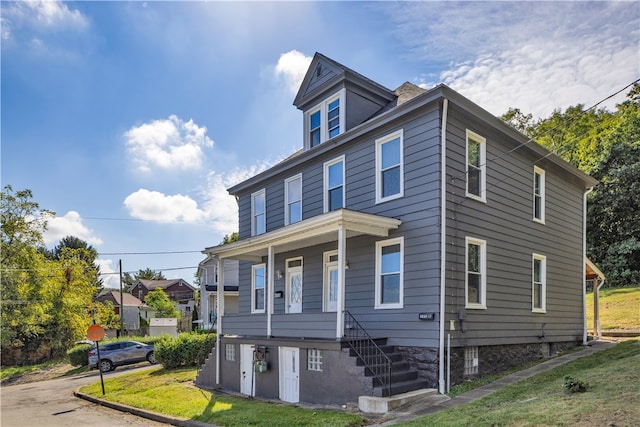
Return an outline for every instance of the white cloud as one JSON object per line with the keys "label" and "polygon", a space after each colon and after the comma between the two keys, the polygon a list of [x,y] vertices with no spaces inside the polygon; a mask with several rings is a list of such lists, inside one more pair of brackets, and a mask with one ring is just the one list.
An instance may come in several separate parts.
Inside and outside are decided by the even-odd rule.
{"label": "white cloud", "polygon": [[201,222],[205,220],[204,212],[198,208],[198,203],[194,200],[187,196],[179,194],[173,195],[166,195],[160,192],[141,189],[127,196],[124,202],[131,216],[139,219],[163,222]]}
{"label": "white cloud", "polygon": [[65,237],[70,236],[76,237],[85,241],[90,245],[97,246],[103,243],[102,239],[95,235],[95,232],[87,227],[82,223],[82,219],[78,212],[74,211],[69,211],[65,216],[48,219],[48,225],[47,230],[43,236],[45,245],[56,244]]}
{"label": "white cloud", "polygon": [[133,127],[124,134],[126,141],[126,146],[138,169],[143,172],[149,172],[154,168],[176,171],[177,170],[197,170],[202,166],[204,154],[202,149],[212,147],[215,142],[206,135],[207,128],[198,126],[192,119],[186,122],[172,114],[168,119],[154,121]]}
{"label": "white cloud", "polygon": [[173,195],[167,195],[160,192],[141,189],[129,195],[124,202],[131,216],[144,220],[163,222],[206,223],[215,231],[221,234],[229,234],[238,230],[238,210],[237,203],[234,197],[228,194],[227,188],[245,180],[269,168],[273,164],[265,161],[257,165],[242,169],[238,168],[223,174],[209,173],[205,184],[198,190],[200,203],[192,198],[181,194]]}
{"label": "white cloud", "polygon": [[64,31],[68,30],[77,31],[83,31],[89,27],[89,20],[77,9],[70,9],[64,2],[54,1],[40,0],[42,1],[23,1],[11,3],[7,3],[3,2],[2,11],[2,39],[7,40],[12,38],[14,31],[21,28],[25,28],[37,32]]}
{"label": "white cloud", "polygon": [[307,56],[300,52],[295,50],[292,50],[286,53],[281,54],[274,70],[276,77],[282,77],[285,81],[287,87],[294,96],[299,89],[300,86],[313,57]]}
{"label": "white cloud", "polygon": [[[580,103],[590,106],[638,78],[640,59],[640,10],[635,2],[470,2],[460,3],[438,2],[408,2],[386,10],[397,24],[396,33],[404,42],[412,47],[412,56],[440,65],[442,73],[423,76],[424,86],[431,86],[434,78],[445,83],[498,116],[512,106],[539,117],[547,117],[555,108],[563,108]],[[603,105],[610,108],[625,98],[623,94]]]}
{"label": "white cloud", "polygon": [[103,286],[106,288],[112,288],[119,289],[120,284],[119,277],[119,271],[117,271],[112,268],[113,260],[109,259],[104,259],[98,258],[95,262],[100,269],[101,276],[100,277],[103,281]]}

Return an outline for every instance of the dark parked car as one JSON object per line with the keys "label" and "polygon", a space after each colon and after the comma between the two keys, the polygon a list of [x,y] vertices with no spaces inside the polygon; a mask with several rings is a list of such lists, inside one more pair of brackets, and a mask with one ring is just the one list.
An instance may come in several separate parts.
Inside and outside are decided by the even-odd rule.
{"label": "dark parked car", "polygon": [[95,368],[99,367],[102,372],[106,372],[114,370],[118,366],[132,364],[145,361],[155,365],[154,346],[134,341],[121,341],[100,345],[100,359],[98,362],[98,353],[95,348],[89,351],[89,368]]}

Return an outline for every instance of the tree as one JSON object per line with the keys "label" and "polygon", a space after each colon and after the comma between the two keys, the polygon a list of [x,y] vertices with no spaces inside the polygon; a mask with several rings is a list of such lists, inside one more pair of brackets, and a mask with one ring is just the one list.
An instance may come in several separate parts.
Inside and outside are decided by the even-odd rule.
{"label": "tree", "polygon": [[145,298],[145,303],[154,310],[156,311],[156,317],[161,318],[180,318],[180,312],[175,305],[173,301],[171,301],[165,291],[158,288],[148,293]]}
{"label": "tree", "polygon": [[238,232],[234,232],[230,235],[225,235],[223,239],[222,244],[227,244],[235,242],[239,240],[239,234]]}
{"label": "tree", "polygon": [[152,280],[166,280],[166,278],[161,271],[155,271],[148,268],[144,270],[140,269],[137,273],[131,274],[127,272],[123,273],[123,288],[124,292],[129,292],[136,282],[141,279]]}
{"label": "tree", "polygon": [[532,123],[530,115],[525,115],[518,109],[511,109],[501,117],[510,124],[599,181],[588,198],[587,229],[587,255],[606,273],[608,286],[640,286],[640,89],[640,84],[636,83],[628,93],[627,100],[618,106],[615,112],[593,109],[585,112],[582,105],[569,107],[564,112],[557,110],[548,118]]}
{"label": "tree", "polygon": [[86,265],[90,265],[95,277],[94,278],[96,289],[96,297],[103,289],[103,281],[100,277],[100,269],[96,261],[98,254],[97,250],[83,240],[74,236],[65,236],[53,250],[49,250],[44,247],[42,250],[47,258],[54,260],[60,261],[63,256],[63,252],[67,249],[76,250],[82,250],[80,251],[76,251],[76,256],[81,256]]}

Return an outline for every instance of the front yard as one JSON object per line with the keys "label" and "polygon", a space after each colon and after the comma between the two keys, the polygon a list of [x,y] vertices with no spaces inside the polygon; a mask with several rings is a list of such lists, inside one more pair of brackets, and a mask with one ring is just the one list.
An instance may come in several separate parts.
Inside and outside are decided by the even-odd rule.
{"label": "front yard", "polygon": [[[506,388],[480,400],[418,419],[403,425],[412,426],[574,426],[601,426],[605,425],[634,426],[640,418],[640,407],[637,402],[640,379],[640,343],[636,341],[625,341],[610,349],[582,358]],[[106,395],[104,399],[169,415],[223,426],[362,426],[381,420],[367,419],[359,414],[346,411],[321,409],[309,409],[281,403],[273,403],[209,392],[193,386],[196,369],[164,370],[159,367],[143,372],[105,380]],[[563,386],[566,375],[588,382],[589,387],[586,393],[565,394]],[[81,392],[101,398],[100,382],[81,388]]]}

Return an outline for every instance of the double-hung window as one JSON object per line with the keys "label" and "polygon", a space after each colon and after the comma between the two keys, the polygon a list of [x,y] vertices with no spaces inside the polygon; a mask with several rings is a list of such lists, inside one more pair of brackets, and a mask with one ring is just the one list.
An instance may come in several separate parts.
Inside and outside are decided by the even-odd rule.
{"label": "double-hung window", "polygon": [[466,156],[467,196],[482,201],[486,201],[486,139],[479,135],[467,129],[466,134]]}
{"label": "double-hung window", "polygon": [[285,180],[285,225],[293,224],[302,220],[302,175],[300,174]]}
{"label": "double-hung window", "polygon": [[311,109],[305,114],[305,130],[306,134],[305,141],[305,146],[307,149],[312,148],[344,132],[345,130],[345,107],[346,91],[343,89],[335,94],[327,98],[322,102]]}
{"label": "double-hung window", "polygon": [[324,211],[327,212],[346,207],[345,206],[345,157],[341,156],[324,164]]}
{"label": "double-hung window", "polygon": [[328,139],[332,138],[340,133],[340,99],[339,97],[329,102],[327,108],[327,129]]}
{"label": "double-hung window", "polygon": [[532,273],[532,312],[545,313],[546,311],[546,257],[538,254],[533,254]]}
{"label": "double-hung window", "polygon": [[266,206],[265,191],[264,189],[252,194],[251,199],[252,218],[251,231],[252,235],[257,235],[265,233],[266,229]]}
{"label": "double-hung window", "polygon": [[266,269],[265,264],[259,264],[252,266],[252,300],[251,313],[265,313],[265,300],[266,278]]}
{"label": "double-hung window", "polygon": [[399,308],[403,308],[403,245],[403,237],[376,242],[376,263],[375,268],[376,272],[375,285],[375,309]]}
{"label": "double-hung window", "polygon": [[534,169],[534,174],[533,197],[534,202],[533,209],[533,217],[534,221],[544,223],[545,219],[545,171],[537,166]]}
{"label": "double-hung window", "polygon": [[321,139],[321,111],[319,109],[309,114],[309,143],[310,147],[314,147],[318,145],[322,142]]}
{"label": "double-hung window", "polygon": [[399,130],[376,141],[376,202],[378,203],[397,198],[403,196],[403,131]]}
{"label": "double-hung window", "polygon": [[472,238],[466,236],[466,246],[465,269],[466,275],[465,280],[466,308],[479,309],[486,309],[486,241]]}

